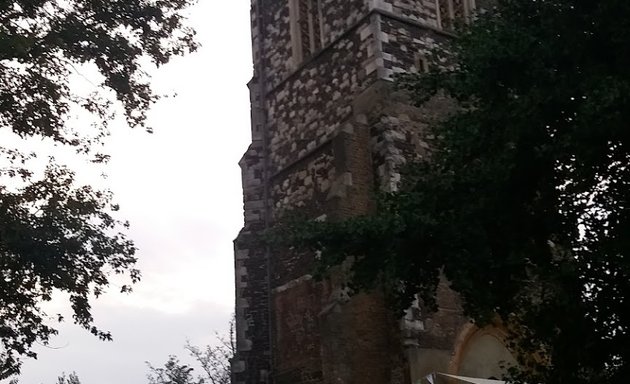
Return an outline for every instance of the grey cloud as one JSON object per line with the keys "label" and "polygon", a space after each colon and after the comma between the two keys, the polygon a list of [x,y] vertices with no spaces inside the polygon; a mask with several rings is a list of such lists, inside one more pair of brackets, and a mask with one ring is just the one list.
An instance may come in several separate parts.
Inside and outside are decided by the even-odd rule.
{"label": "grey cloud", "polygon": [[71,324],[64,324],[61,329],[61,334],[52,341],[50,348],[38,347],[39,361],[26,361],[19,383],[26,384],[54,383],[57,376],[63,371],[67,372],[76,371],[84,384],[137,384],[145,382],[146,370],[145,360],[157,366],[166,361],[169,354],[176,354],[185,360],[189,360],[183,346],[188,339],[194,344],[203,345],[214,342],[214,331],[226,333],[230,314],[230,308],[213,308],[204,303],[200,305],[188,312],[179,314],[168,314],[154,310],[143,310],[108,306],[97,308],[96,315],[100,326],[113,332],[114,342],[102,342],[78,327]]}

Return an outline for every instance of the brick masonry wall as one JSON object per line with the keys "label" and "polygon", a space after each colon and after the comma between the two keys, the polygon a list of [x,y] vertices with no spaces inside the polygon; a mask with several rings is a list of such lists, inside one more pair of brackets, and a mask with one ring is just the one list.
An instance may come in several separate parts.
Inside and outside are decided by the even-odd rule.
{"label": "brick masonry wall", "polygon": [[341,2],[337,0],[322,0],[321,5],[323,17],[323,25],[324,45],[327,45],[334,41],[349,30],[361,19],[368,13],[368,7],[365,0],[349,0]]}
{"label": "brick masonry wall", "polygon": [[418,55],[424,55],[451,36],[439,31],[434,0],[321,0],[322,49],[301,63],[296,61],[292,42],[290,0],[252,0],[252,38],[255,76],[250,84],[252,109],[252,143],[242,159],[245,225],[235,244],[237,339],[238,354],[233,362],[234,384],[275,383],[281,384],[320,383],[403,384],[412,379],[408,371],[421,372],[423,368],[411,367],[418,358],[408,350],[436,350],[448,357],[452,350],[452,341],[462,323],[457,298],[445,285],[441,287],[438,314],[427,314],[420,305],[401,322],[386,308],[383,297],[376,292],[349,297],[344,287],[343,267],[325,281],[315,282],[310,275],[314,264],[314,255],[278,249],[268,250],[260,239],[260,233],[289,211],[298,210],[313,218],[323,216],[333,220],[367,213],[374,209],[373,199],[376,189],[394,189],[399,180],[398,170],[401,165],[428,152],[427,124],[448,112],[449,104],[442,99],[422,109],[411,107],[405,96],[393,91],[390,80],[395,72],[418,70]]}
{"label": "brick masonry wall", "polygon": [[334,154],[330,144],[318,148],[319,150],[301,161],[294,163],[294,167],[288,167],[272,176],[272,199],[274,203],[274,215],[281,217],[285,211],[297,208],[315,217],[325,212],[327,197],[331,189],[331,180],[335,179]]}
{"label": "brick masonry wall", "polygon": [[265,382],[271,369],[269,327],[269,296],[267,252],[258,235],[265,229],[267,216],[265,161],[266,156],[265,139],[263,130],[264,112],[260,81],[254,78],[249,85],[251,95],[252,115],[252,142],[239,163],[242,171],[244,210],[244,226],[234,243],[235,255],[235,304],[237,355],[232,364],[233,383],[256,383]]}
{"label": "brick masonry wall", "polygon": [[[400,20],[391,18],[383,17],[382,32],[386,37],[386,41],[383,45],[383,49],[385,56],[385,67],[392,70],[393,73],[406,72],[416,72],[423,69],[418,67],[418,59],[421,57],[428,58],[433,50],[439,45],[445,44],[450,37],[431,29],[427,29],[417,25],[411,25]],[[445,66],[446,62],[441,63]]]}
{"label": "brick masonry wall", "polygon": [[375,1],[381,9],[390,12],[394,15],[402,17],[409,20],[424,24],[431,27],[438,28],[438,16],[436,10],[436,0],[383,0],[381,1]]}
{"label": "brick masonry wall", "polygon": [[[374,43],[366,31],[370,24],[368,19],[358,27],[306,64],[296,73],[273,89],[269,94],[268,117],[269,126],[273,128],[270,133],[271,168],[276,171],[303,157],[333,136],[339,129],[342,123],[350,117],[352,111],[350,106],[355,95],[376,79],[375,74],[368,75],[365,68],[368,62],[374,58],[369,48]],[[361,34],[364,30],[363,40]]]}
{"label": "brick masonry wall", "polygon": [[[261,59],[263,64],[268,71],[267,84],[269,90],[276,88],[279,84],[296,72],[301,71],[300,64],[293,57],[293,46],[291,38],[291,28],[289,0],[264,0],[261,17],[265,19],[265,30],[264,55]],[[333,42],[346,32],[368,12],[365,0],[321,0],[322,17],[321,24],[323,47]]]}

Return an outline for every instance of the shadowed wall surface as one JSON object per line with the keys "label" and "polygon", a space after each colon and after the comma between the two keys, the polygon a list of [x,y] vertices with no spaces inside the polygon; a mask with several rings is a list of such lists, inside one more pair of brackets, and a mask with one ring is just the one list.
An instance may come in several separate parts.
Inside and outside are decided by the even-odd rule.
{"label": "shadowed wall surface", "polygon": [[[444,282],[438,291],[438,313],[426,313],[416,304],[402,320],[389,311],[378,292],[349,297],[344,289],[342,268],[323,282],[312,279],[314,255],[264,248],[258,235],[288,211],[299,210],[312,218],[338,219],[371,212],[375,190],[393,190],[401,178],[397,171],[405,162],[426,154],[426,127],[450,108],[447,100],[436,100],[421,108],[412,107],[406,97],[392,90],[393,74],[427,69],[425,58],[432,49],[450,39],[453,19],[467,17],[475,3],[467,0],[260,0],[251,2],[254,77],[250,83],[252,110],[252,143],[240,163],[243,177],[245,225],[235,244],[237,338],[238,354],[233,364],[234,383],[349,383],[373,384],[414,382],[434,370],[448,371],[462,330],[467,324],[457,297]],[[485,349],[484,340],[468,348],[471,355]]]}

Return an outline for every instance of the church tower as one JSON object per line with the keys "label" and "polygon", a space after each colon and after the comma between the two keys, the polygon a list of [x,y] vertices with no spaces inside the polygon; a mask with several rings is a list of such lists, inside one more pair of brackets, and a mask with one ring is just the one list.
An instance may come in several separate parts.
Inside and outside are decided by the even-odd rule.
{"label": "church tower", "polygon": [[[443,103],[437,102],[422,108],[413,108],[405,97],[392,89],[392,77],[395,73],[427,70],[429,52],[452,37],[455,22],[468,20],[475,7],[475,0],[252,0],[251,19],[254,67],[254,76],[250,83],[252,112],[252,142],[241,161],[244,197],[245,225],[235,242],[237,355],[233,362],[233,384],[296,384],[317,383],[390,384],[415,383],[432,371],[488,377],[497,374],[496,361],[506,354],[499,329],[477,330],[464,318],[456,295],[444,284],[438,292],[439,312],[427,315],[419,308],[411,308],[403,319],[395,318],[378,294],[361,294],[349,297],[336,280],[315,281],[312,276],[314,255],[267,249],[258,236],[288,210],[298,209],[313,218],[341,219],[371,211],[375,190],[395,188],[400,177],[396,170],[409,159],[423,155],[427,148],[424,137],[428,123],[445,112]],[[491,356],[488,361],[478,356]]]}

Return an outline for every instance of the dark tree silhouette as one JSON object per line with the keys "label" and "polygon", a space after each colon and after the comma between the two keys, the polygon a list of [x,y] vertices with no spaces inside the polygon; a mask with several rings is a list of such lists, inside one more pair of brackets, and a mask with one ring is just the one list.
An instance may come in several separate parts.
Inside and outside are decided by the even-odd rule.
{"label": "dark tree silhouette", "polygon": [[[151,89],[144,67],[164,65],[173,57],[195,49],[194,32],[184,25],[182,10],[192,4],[193,0],[8,0],[0,3],[0,129],[24,140],[33,139],[68,148],[94,162],[107,162],[108,155],[99,152],[102,139],[109,134],[108,123],[120,109],[130,126],[150,129],[146,124],[146,111],[157,98]],[[76,184],[74,172],[51,158],[45,172],[36,172],[30,162],[39,154],[15,150],[5,142],[0,147],[0,308],[0,379],[19,372],[21,356],[36,357],[30,346],[37,341],[44,343],[57,332],[41,308],[42,303],[50,300],[54,291],[69,293],[74,322],[103,339],[111,339],[110,333],[94,327],[89,298],[100,294],[108,287],[111,275],[126,275],[131,284],[138,280],[134,245],[123,233],[127,224],[115,218],[114,213],[118,208],[112,201],[111,193]],[[80,71],[95,73],[91,94],[70,87],[72,75]],[[78,126],[69,124],[71,116],[92,115],[92,123]],[[120,290],[129,291],[128,284]]]}
{"label": "dark tree silhouette", "polygon": [[626,383],[630,374],[630,183],[630,22],[630,2],[623,0],[578,1],[574,0],[496,0],[496,7],[480,14],[470,28],[460,30],[450,47],[435,54],[451,56],[453,67],[434,66],[432,73],[404,76],[398,82],[420,105],[437,94],[451,98],[460,107],[431,129],[431,156],[406,170],[399,191],[382,197],[376,214],[339,223],[310,223],[282,228],[284,238],[293,229],[293,243],[321,253],[322,271],[353,257],[353,288],[385,287],[400,309],[407,307],[417,292],[428,306],[435,303],[436,284],[444,276],[463,299],[466,313],[481,325],[499,316],[511,332],[511,347],[522,363],[514,378],[528,383]]}

